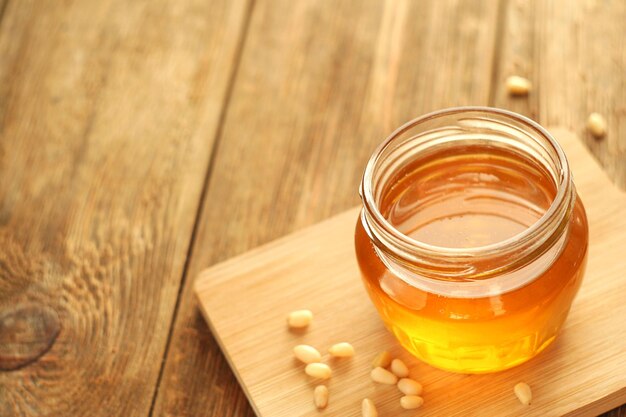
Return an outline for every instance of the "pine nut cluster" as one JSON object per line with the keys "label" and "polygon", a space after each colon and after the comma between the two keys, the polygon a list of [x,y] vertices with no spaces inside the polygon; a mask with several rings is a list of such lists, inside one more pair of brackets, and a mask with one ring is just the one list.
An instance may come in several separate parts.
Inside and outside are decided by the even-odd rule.
{"label": "pine nut cluster", "polygon": [[[293,348],[294,357],[306,365],[304,370],[307,375],[313,378],[321,380],[328,380],[332,375],[332,370],[328,364],[322,362],[322,354],[314,347],[309,345],[301,344]],[[289,329],[305,329],[310,325],[313,319],[313,313],[309,310],[297,310],[288,314],[287,319]],[[354,348],[349,342],[340,342],[329,347],[328,351],[331,357],[340,358],[351,358],[354,354]],[[323,409],[327,407],[329,399],[329,391],[326,385],[317,385],[314,390],[313,395],[314,403],[317,409]]]}
{"label": "pine nut cluster", "polygon": [[398,389],[403,395],[400,400],[400,406],[404,409],[409,410],[418,408],[425,402],[421,396],[422,390],[422,385],[413,379],[409,378],[409,370],[406,364],[400,358],[392,358],[389,352],[383,351],[373,360],[373,368],[370,374],[372,380],[378,383],[390,385],[396,385]]}

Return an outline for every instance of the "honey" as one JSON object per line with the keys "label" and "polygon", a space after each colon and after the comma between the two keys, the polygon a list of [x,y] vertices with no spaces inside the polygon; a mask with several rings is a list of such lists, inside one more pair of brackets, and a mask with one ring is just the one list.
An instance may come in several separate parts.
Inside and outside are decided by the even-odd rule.
{"label": "honey", "polygon": [[363,211],[356,228],[355,243],[357,257],[365,287],[385,324],[407,350],[420,359],[441,369],[465,373],[479,373],[499,371],[522,363],[539,353],[554,340],[566,317],[583,278],[587,255],[588,229],[584,208],[574,189],[566,159],[557,143],[541,127],[522,117],[505,111],[483,108],[450,109],[413,121],[393,134],[370,161],[362,185]]}
{"label": "honey", "polygon": [[516,153],[483,146],[469,146],[465,145],[431,154],[424,158],[413,161],[389,182],[394,185],[387,191],[379,204],[381,212],[398,231],[416,240],[436,246],[449,248],[478,247],[496,243],[515,236],[531,226],[545,213],[556,193],[555,186],[541,167],[528,164]]}

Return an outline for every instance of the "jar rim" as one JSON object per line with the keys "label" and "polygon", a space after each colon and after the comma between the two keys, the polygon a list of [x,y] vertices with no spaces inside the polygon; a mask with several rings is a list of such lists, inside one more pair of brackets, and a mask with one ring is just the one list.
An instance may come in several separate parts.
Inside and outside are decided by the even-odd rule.
{"label": "jar rim", "polygon": [[[568,161],[562,148],[550,133],[536,122],[522,115],[506,110],[491,107],[475,106],[447,108],[429,113],[409,121],[394,131],[376,149],[367,163],[361,183],[360,192],[364,208],[364,218],[367,231],[371,238],[406,260],[407,254],[419,259],[436,258],[450,263],[459,258],[476,260],[509,253],[513,255],[517,249],[541,235],[555,234],[559,227],[563,229],[567,217],[573,208],[573,200],[575,196]],[[538,220],[521,232],[504,240],[486,245],[464,248],[437,246],[414,239],[401,232],[388,221],[378,208],[374,191],[375,177],[374,173],[380,162],[384,151],[394,143],[404,133],[413,128],[433,119],[458,115],[464,113],[483,113],[487,115],[496,115],[516,122],[531,130],[548,144],[556,156],[559,171],[555,179],[556,193],[549,207]]]}

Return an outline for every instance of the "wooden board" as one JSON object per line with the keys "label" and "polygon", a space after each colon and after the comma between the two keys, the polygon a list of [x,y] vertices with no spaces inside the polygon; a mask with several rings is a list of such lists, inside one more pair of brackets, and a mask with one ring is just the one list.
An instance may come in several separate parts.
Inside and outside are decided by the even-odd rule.
{"label": "wooden board", "polygon": [[73,1],[7,1],[0,1],[0,268],[0,416],[147,416],[151,411],[207,171],[244,20],[246,1],[89,0]]}
{"label": "wooden board", "polygon": [[[559,415],[582,416],[596,415],[626,402],[626,303],[622,300],[625,283],[626,195],[615,187],[573,134],[566,130],[554,128],[553,132],[563,145],[570,160],[579,192],[586,206],[590,223],[590,249],[587,275],[562,333],[553,346],[529,362],[511,370],[491,375],[461,375],[444,372],[419,362],[404,351],[384,328],[362,287],[353,249],[353,231],[357,213],[355,209],[208,269],[198,276],[195,288],[202,310],[239,381],[259,416],[358,416],[361,398],[370,397],[378,404],[381,417],[401,414],[396,388],[374,384],[369,378],[370,362],[377,352],[387,348],[410,364],[412,375],[423,383],[425,404],[418,414],[425,416],[459,415],[468,416],[554,416]],[[313,384],[292,357],[291,349],[295,344],[306,343],[324,349],[332,343],[345,340],[354,344],[357,354],[352,360],[331,361],[335,376],[329,381],[330,405],[324,413],[316,412],[312,402]],[[285,316],[289,310],[309,307],[317,316],[307,332],[291,332],[286,329]],[[533,387],[535,399],[530,407],[521,406],[512,392],[513,384],[523,380]]]}

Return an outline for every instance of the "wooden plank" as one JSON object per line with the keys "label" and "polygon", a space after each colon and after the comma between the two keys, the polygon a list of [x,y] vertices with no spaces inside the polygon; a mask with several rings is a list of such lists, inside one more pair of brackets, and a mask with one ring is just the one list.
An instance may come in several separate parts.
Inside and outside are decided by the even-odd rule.
{"label": "wooden plank", "polygon": [[339,212],[358,203],[357,188],[364,164],[375,146],[398,125],[415,116],[440,107],[467,104],[487,104],[491,77],[495,24],[497,10],[493,1],[470,2],[448,1],[323,1],[259,0],[255,4],[241,62],[205,200],[154,414],[159,416],[190,415],[238,416],[253,415],[206,325],[192,296],[192,279],[204,267]]}
{"label": "wooden plank", "polygon": [[[381,416],[402,415],[397,388],[373,383],[369,376],[372,359],[381,351],[388,350],[405,361],[416,379],[423,384],[425,405],[417,411],[419,416],[594,416],[626,401],[626,321],[621,319],[626,313],[621,290],[626,282],[623,243],[626,239],[626,218],[620,208],[626,207],[626,194],[617,189],[575,136],[562,128],[553,132],[563,145],[577,179],[577,188],[586,208],[590,227],[590,243],[587,272],[566,323],[555,343],[535,358],[522,365],[503,372],[481,375],[466,375],[440,371],[411,357],[385,328],[364,290],[354,252],[354,224],[359,212],[355,209],[210,268],[201,273],[196,283],[196,291],[202,308],[225,353],[260,417],[320,416],[311,399],[315,381],[303,374],[304,366],[293,359],[292,346],[303,343],[318,347],[333,370],[333,376],[327,383],[330,394],[329,406],[322,415],[349,417],[361,416],[359,404],[365,396],[376,402]],[[309,307],[315,315],[312,325],[304,332],[289,331],[284,320],[288,311]],[[327,347],[339,341],[350,341],[357,352],[352,359],[330,359],[326,353]],[[526,381],[534,391],[532,406],[524,406],[514,397],[513,386],[520,381]]]}
{"label": "wooden plank", "polygon": [[[540,1],[510,0],[507,7],[501,47],[497,67],[494,105],[527,114],[545,126],[558,126],[573,130],[581,137],[619,187],[626,188],[626,75],[626,30],[624,24],[626,20],[626,2],[618,0],[601,2],[595,0],[576,2],[565,0]],[[525,76],[533,82],[534,88],[528,98],[509,98],[503,83],[507,76],[514,74]],[[608,122],[608,135],[602,140],[594,139],[585,129],[586,119],[591,112],[598,112],[604,115]]]}
{"label": "wooden plank", "polygon": [[151,407],[212,148],[247,7],[247,1],[147,1],[101,0],[44,2],[22,0],[9,2],[0,27],[0,249],[0,416],[147,416]]}

